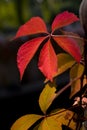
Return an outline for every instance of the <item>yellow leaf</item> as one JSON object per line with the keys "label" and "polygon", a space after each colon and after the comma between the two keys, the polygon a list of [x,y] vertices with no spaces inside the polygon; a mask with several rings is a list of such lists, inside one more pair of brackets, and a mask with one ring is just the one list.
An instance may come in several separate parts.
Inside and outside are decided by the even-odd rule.
{"label": "yellow leaf", "polygon": [[39,130],[62,130],[60,123],[55,120],[54,118],[50,117],[46,117],[41,123],[38,129]]}
{"label": "yellow leaf", "polygon": [[74,65],[76,61],[73,59],[74,58],[69,55],[64,53],[59,54],[57,55],[58,59],[58,73],[55,75],[58,75],[64,72],[68,69],[72,67],[73,63]]}
{"label": "yellow leaf", "polygon": [[[58,71],[54,77],[55,77],[66,71],[67,69],[71,68],[73,64],[75,64],[76,61],[75,61],[73,57],[72,58],[69,54],[63,53],[61,53],[57,55],[58,61]],[[47,80],[46,78],[45,82],[49,81]]]}
{"label": "yellow leaf", "polygon": [[84,74],[83,83],[83,88],[87,83],[87,76],[85,75]]}
{"label": "yellow leaf", "polygon": [[[74,122],[72,118],[74,114],[74,112],[71,111],[70,110],[62,109],[61,110],[58,110],[58,112],[56,111],[56,113],[55,113],[56,115],[52,116],[53,118],[56,119],[56,121],[58,122],[58,125],[60,123],[61,127],[63,123],[63,125],[66,125],[67,126],[68,125],[68,127],[72,128],[72,130],[75,130],[76,127],[76,123]],[[60,130],[62,130],[61,128]],[[57,114],[56,113],[57,113]],[[59,129],[58,130],[59,130]]]}
{"label": "yellow leaf", "polygon": [[16,120],[14,124],[12,125],[11,130],[28,130],[28,128],[29,128],[38,120],[42,118],[42,116],[41,115],[31,114],[27,114],[29,115],[25,115]]}
{"label": "yellow leaf", "polygon": [[71,90],[70,97],[71,99],[72,97],[73,96],[80,90],[81,86],[81,80],[79,78],[78,80],[74,82],[71,86]]}
{"label": "yellow leaf", "polygon": [[45,87],[41,93],[39,99],[39,105],[43,113],[46,113],[46,110],[49,108],[53,101],[56,94],[55,95],[56,90],[55,85],[54,83],[49,83],[45,85]]}
{"label": "yellow leaf", "polygon": [[[71,68],[70,73],[70,79],[72,80],[78,77],[81,77],[84,71],[84,66],[81,64],[76,64]],[[77,81],[76,79],[76,81],[72,83],[71,87],[71,91],[70,98],[79,91],[81,86],[81,82],[79,78]]]}
{"label": "yellow leaf", "polygon": [[43,121],[41,122],[39,127],[38,130],[62,130],[62,125],[67,125],[65,126],[69,125],[67,126],[73,129],[71,130],[75,130],[76,126],[76,124],[73,120],[72,118],[74,113],[73,112],[68,110],[62,109],[63,110],[59,110],[58,113],[56,110],[56,113],[50,113],[52,114],[47,116],[49,117],[45,117]]}

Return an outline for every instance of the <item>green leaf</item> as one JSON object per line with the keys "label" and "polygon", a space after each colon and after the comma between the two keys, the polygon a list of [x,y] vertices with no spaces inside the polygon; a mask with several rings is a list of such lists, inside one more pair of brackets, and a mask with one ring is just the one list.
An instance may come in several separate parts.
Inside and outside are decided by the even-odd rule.
{"label": "green leaf", "polygon": [[31,114],[27,114],[29,115],[25,115],[16,120],[14,124],[12,125],[11,130],[28,130],[28,128],[29,128],[38,120],[42,118],[42,116],[41,115]]}
{"label": "green leaf", "polygon": [[71,128],[73,129],[71,130],[75,130],[76,126],[76,124],[73,120],[72,118],[74,114],[73,112],[68,110],[62,109],[54,113],[50,113],[52,114],[47,116],[49,117],[45,117],[43,121],[41,123],[38,129],[39,130],[62,130],[62,125],[67,125]]}
{"label": "green leaf", "polygon": [[39,99],[39,105],[43,113],[46,113],[47,109],[49,108],[53,101],[56,94],[55,95],[56,90],[55,86],[57,86],[53,83],[49,83],[45,85],[45,87],[41,93]]}
{"label": "green leaf", "polygon": [[[76,64],[71,68],[70,73],[70,79],[72,80],[78,77],[81,77],[84,71],[84,66],[81,64]],[[72,83],[71,88],[71,90],[70,99],[73,95],[74,97],[74,93],[75,94],[80,90],[81,84],[81,80],[79,79],[77,80],[76,81]]]}

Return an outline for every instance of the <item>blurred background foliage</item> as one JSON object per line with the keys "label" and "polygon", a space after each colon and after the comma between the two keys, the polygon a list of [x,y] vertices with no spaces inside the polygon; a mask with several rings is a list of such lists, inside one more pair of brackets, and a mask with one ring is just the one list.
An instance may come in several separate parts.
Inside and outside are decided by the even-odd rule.
{"label": "blurred background foliage", "polygon": [[33,16],[37,16],[37,15],[42,17],[47,24],[51,24],[51,22],[53,19],[58,13],[63,11],[66,10],[70,11],[78,15],[79,6],[81,2],[81,0],[76,0],[78,1],[72,0],[0,0],[0,32],[9,31],[12,29],[15,30],[22,24],[26,22],[28,20]]}

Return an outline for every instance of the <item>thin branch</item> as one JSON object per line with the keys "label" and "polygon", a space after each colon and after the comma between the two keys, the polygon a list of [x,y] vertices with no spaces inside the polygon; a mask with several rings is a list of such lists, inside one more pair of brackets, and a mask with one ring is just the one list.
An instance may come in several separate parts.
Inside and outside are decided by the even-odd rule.
{"label": "thin branch", "polygon": [[71,112],[73,108],[78,108],[79,105],[77,103],[76,105],[69,107],[71,108],[61,110],[60,112],[60,110],[54,113],[51,113],[48,115],[45,116],[48,117],[56,115],[64,112],[70,110]]}
{"label": "thin branch", "polygon": [[73,83],[82,77],[77,77],[75,78],[66,85],[60,90],[57,92],[54,98],[55,99],[56,98],[67,89],[73,84],[71,83]]}

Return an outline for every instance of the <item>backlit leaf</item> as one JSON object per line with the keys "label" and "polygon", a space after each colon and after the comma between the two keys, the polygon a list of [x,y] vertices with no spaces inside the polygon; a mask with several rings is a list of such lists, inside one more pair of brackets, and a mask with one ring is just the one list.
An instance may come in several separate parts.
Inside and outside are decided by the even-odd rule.
{"label": "backlit leaf", "polygon": [[74,59],[78,62],[80,62],[81,58],[81,55],[80,48],[75,40],[72,38],[61,36],[53,36],[53,38],[60,47],[67,52],[73,57],[74,57]]}
{"label": "backlit leaf", "polygon": [[43,112],[44,113],[46,113],[47,109],[49,108],[53,101],[56,94],[55,92],[56,92],[55,84],[53,83],[48,83],[50,84],[46,84],[45,87],[41,93],[39,99],[39,105],[41,109]]}
{"label": "backlit leaf", "polygon": [[[57,121],[60,126],[65,125],[67,126],[68,124],[68,128],[69,127],[73,130],[77,129],[76,128],[76,122],[73,121],[73,117],[75,116],[75,113],[69,110],[64,109],[60,109],[62,110],[59,110],[55,112],[54,112],[52,117]],[[57,130],[63,130],[61,128]],[[51,114],[52,114],[52,113],[51,112]]]}
{"label": "backlit leaf", "polygon": [[[70,71],[70,79],[72,80],[76,78],[77,77],[81,77],[84,71],[84,66],[81,64],[77,64],[73,66]],[[70,98],[79,91],[81,86],[81,82],[79,78],[77,81],[76,79],[76,81],[72,83],[71,87],[71,91]]]}
{"label": "backlit leaf", "polygon": [[79,78],[78,80],[74,82],[71,86],[71,90],[70,97],[71,99],[72,97],[73,96],[80,90],[81,86],[81,80]]}
{"label": "backlit leaf", "polygon": [[38,129],[39,130],[63,130],[59,128],[61,127],[60,126],[56,120],[55,121],[52,117],[48,117],[44,119],[41,123]]}
{"label": "backlit leaf", "polygon": [[66,37],[68,37],[72,38],[76,41],[79,46],[81,54],[83,54],[84,50],[84,38],[81,37],[77,34],[72,32],[62,31],[64,30],[61,31],[64,36],[66,35]]}
{"label": "backlit leaf", "polygon": [[58,71],[57,75],[58,75],[64,72],[71,67],[72,67],[73,64],[75,64],[75,60],[73,59],[74,58],[69,55],[65,53],[61,53],[57,55],[58,61]]}
{"label": "backlit leaf", "polygon": [[44,119],[41,123],[38,129],[39,130],[62,130],[62,125],[68,125],[69,121],[71,120],[70,124],[69,125],[70,128],[72,128],[72,130],[75,130],[76,126],[76,123],[72,120],[74,119],[70,119],[72,118],[74,113],[71,111],[67,110],[63,111],[65,110],[63,109],[59,111],[58,114],[56,113],[52,115],[45,118]]}
{"label": "backlit leaf", "polygon": [[67,11],[65,11],[62,13],[57,15],[54,20],[52,24],[52,32],[59,28],[66,26],[74,22],[79,20],[75,14],[74,16],[74,14]]}
{"label": "backlit leaf", "polygon": [[83,88],[87,83],[87,76],[85,75],[84,74],[83,81]]}
{"label": "backlit leaf", "polygon": [[40,38],[36,38],[29,41],[22,45],[19,49],[17,55],[17,63],[20,73],[20,79],[22,79],[24,72],[27,66],[33,57],[41,43],[45,38],[43,37],[38,37]]}
{"label": "backlit leaf", "polygon": [[15,38],[17,38],[23,36],[34,34],[41,33],[47,33],[47,29],[45,24],[43,20],[39,17],[32,17],[31,19],[19,28],[19,30],[18,30]]}
{"label": "backlit leaf", "polygon": [[42,118],[42,116],[41,115],[31,114],[27,114],[29,115],[25,115],[16,120],[14,124],[12,125],[11,130],[28,130],[28,128],[29,128],[38,120]]}
{"label": "backlit leaf", "polygon": [[[73,63],[74,65],[76,61],[72,58],[74,57],[72,57],[68,54],[64,53],[61,53],[57,55],[58,61],[58,71],[54,77],[58,76],[59,75],[64,72],[71,67],[72,67]],[[47,78],[44,82],[46,83],[48,81]]]}
{"label": "backlit leaf", "polygon": [[38,66],[40,70],[44,75],[45,76],[47,76],[45,77],[51,81],[53,80],[53,76],[57,73],[58,66],[57,68],[57,57],[53,48],[50,42],[50,40],[48,40],[47,43],[46,42],[42,49],[40,53]]}

